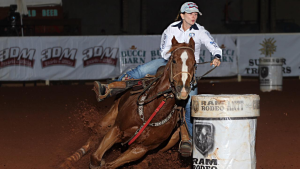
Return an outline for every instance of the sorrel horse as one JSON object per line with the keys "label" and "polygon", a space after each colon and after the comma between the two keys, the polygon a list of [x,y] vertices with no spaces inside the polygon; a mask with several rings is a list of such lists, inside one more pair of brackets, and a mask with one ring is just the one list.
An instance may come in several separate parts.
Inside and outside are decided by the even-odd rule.
{"label": "sorrel horse", "polygon": [[[180,43],[173,37],[172,42],[172,46],[170,50],[171,55],[167,64],[164,69],[163,73],[139,94],[132,94],[130,90],[125,92],[121,97],[116,100],[112,107],[99,124],[99,132],[108,131],[104,136],[97,150],[91,154],[90,161],[90,169],[101,168],[116,168],[122,165],[142,158],[149,150],[153,150],[159,146],[170,137],[176,126],[179,119],[179,111],[176,110],[175,100],[187,100],[194,80],[195,68],[196,63],[194,53],[194,48],[195,44],[193,38],[189,39],[189,43]],[[112,162],[106,163],[103,157],[104,153],[116,143],[126,143],[130,140],[128,149]],[[70,166],[72,162],[79,160],[83,155],[95,145],[93,142],[97,136],[92,136],[84,146],[66,160],[62,167]],[[179,133],[178,129],[172,136],[170,140],[167,144],[161,151],[165,151],[174,146],[179,140]],[[153,112],[161,105],[160,111],[154,117],[151,122],[141,133],[139,137],[134,138],[139,130],[144,126],[147,120],[153,118]]]}

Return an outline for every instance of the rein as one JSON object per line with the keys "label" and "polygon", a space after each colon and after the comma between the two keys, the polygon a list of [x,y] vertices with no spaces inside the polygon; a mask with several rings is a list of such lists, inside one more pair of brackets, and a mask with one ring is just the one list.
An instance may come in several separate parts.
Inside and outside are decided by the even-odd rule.
{"label": "rein", "polygon": [[145,88],[143,90],[139,95],[137,100],[138,104],[138,105],[142,105],[146,104],[150,102],[156,98],[166,93],[172,92],[174,90],[171,87],[168,89],[164,91],[160,92],[155,95],[154,95],[150,98],[143,101],[140,100],[140,98],[147,90],[151,90],[150,89],[155,82],[159,80],[162,75],[161,75],[157,77]]}
{"label": "rein", "polygon": [[[203,77],[213,71],[213,70],[217,68],[216,66],[214,67],[205,73],[201,76],[197,78],[197,82],[198,81]],[[201,64],[212,63],[212,60],[211,62],[206,62],[198,63],[196,64]]]}

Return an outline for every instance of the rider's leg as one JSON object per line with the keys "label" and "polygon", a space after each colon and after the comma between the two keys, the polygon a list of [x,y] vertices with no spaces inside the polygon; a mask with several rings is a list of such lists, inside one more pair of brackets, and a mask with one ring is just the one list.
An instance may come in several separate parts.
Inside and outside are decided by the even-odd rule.
{"label": "rider's leg", "polygon": [[157,70],[160,66],[162,66],[166,65],[168,61],[162,58],[158,59],[156,59],[146,63],[142,65],[140,65],[133,69],[125,73],[118,78],[118,81],[122,81],[123,77],[127,75],[129,79],[139,79],[144,77],[148,74],[155,75]]}
{"label": "rider's leg", "polygon": [[185,108],[186,111],[185,116],[185,123],[180,128],[181,139],[181,143],[179,149],[180,153],[181,151],[182,156],[186,157],[191,156],[192,150],[192,139],[193,127],[191,119],[191,97],[194,95],[198,94],[198,90],[196,86],[195,88],[191,90],[190,94],[189,94],[190,96]]}
{"label": "rider's leg", "polygon": [[189,94],[190,96],[185,108],[186,108],[186,111],[185,118],[188,130],[190,136],[192,137],[193,129],[193,127],[191,115],[191,98],[193,95],[197,95],[198,93],[198,89],[196,86],[195,88],[191,90],[190,94]]}
{"label": "rider's leg", "polygon": [[116,95],[124,91],[133,86],[138,84],[139,80],[130,80],[126,81],[117,81],[107,84],[102,84],[98,81],[96,81],[94,82],[94,86],[93,90],[95,91],[96,95],[96,97],[97,101],[101,101],[106,98]]}
{"label": "rider's leg", "polygon": [[186,122],[180,126],[180,129],[181,141],[179,145],[179,151],[183,157],[187,157],[191,156],[192,150],[192,144],[191,139],[187,130],[187,127]]}
{"label": "rider's leg", "polygon": [[94,90],[96,94],[96,98],[98,101],[102,101],[103,99],[117,94],[137,84],[138,80],[134,81],[130,80],[131,81],[122,81],[123,77],[128,75],[129,79],[139,79],[144,77],[148,74],[155,75],[158,68],[167,64],[168,61],[162,58],[160,59],[156,59],[149,62],[143,65],[139,65],[138,67],[127,72],[121,76],[119,78],[116,82],[113,82],[107,85],[102,84],[98,81],[94,82]]}

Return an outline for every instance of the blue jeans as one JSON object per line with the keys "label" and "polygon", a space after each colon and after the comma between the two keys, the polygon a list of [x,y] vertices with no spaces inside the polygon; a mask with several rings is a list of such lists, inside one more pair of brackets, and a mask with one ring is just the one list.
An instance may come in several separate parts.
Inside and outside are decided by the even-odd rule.
{"label": "blue jeans", "polygon": [[138,79],[142,78],[146,76],[146,74],[155,75],[157,70],[160,66],[164,66],[166,65],[168,61],[162,58],[158,59],[156,59],[146,63],[142,65],[140,65],[135,68],[128,71],[124,74],[119,77],[118,80],[119,81],[123,80],[122,79],[125,75],[126,74],[130,77],[134,79]]}
{"label": "blue jeans", "polygon": [[[162,58],[158,59],[156,59],[142,65],[140,65],[133,69],[120,76],[118,79],[120,82],[125,75],[126,74],[131,78],[135,79],[139,79],[145,77],[146,74],[155,75],[157,70],[160,66],[162,66],[166,65],[168,61]],[[192,136],[193,131],[192,133],[193,128],[191,116],[191,96],[199,94],[198,93],[197,87],[192,90],[191,90],[189,99],[186,105],[186,114],[185,118],[190,136]]]}

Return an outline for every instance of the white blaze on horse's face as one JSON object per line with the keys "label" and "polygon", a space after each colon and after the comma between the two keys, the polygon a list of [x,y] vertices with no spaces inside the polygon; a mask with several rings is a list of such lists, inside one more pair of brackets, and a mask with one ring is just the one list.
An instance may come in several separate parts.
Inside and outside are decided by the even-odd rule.
{"label": "white blaze on horse's face", "polygon": [[[184,51],[181,55],[181,59],[183,64],[182,65],[182,72],[188,72],[188,67],[186,61],[187,63],[188,55],[186,51]],[[185,86],[186,81],[188,77],[187,73],[182,73],[182,78],[183,86]]]}
{"label": "white blaze on horse's face", "polygon": [[188,74],[186,73],[183,72],[187,72],[188,72],[188,68],[187,63],[188,55],[186,51],[185,51],[181,54],[180,58],[181,56],[182,64],[182,72],[184,73],[180,74],[182,75],[182,82],[183,84],[181,92],[181,96],[182,98],[186,98],[188,95],[186,90],[185,89],[185,85],[188,78]]}

